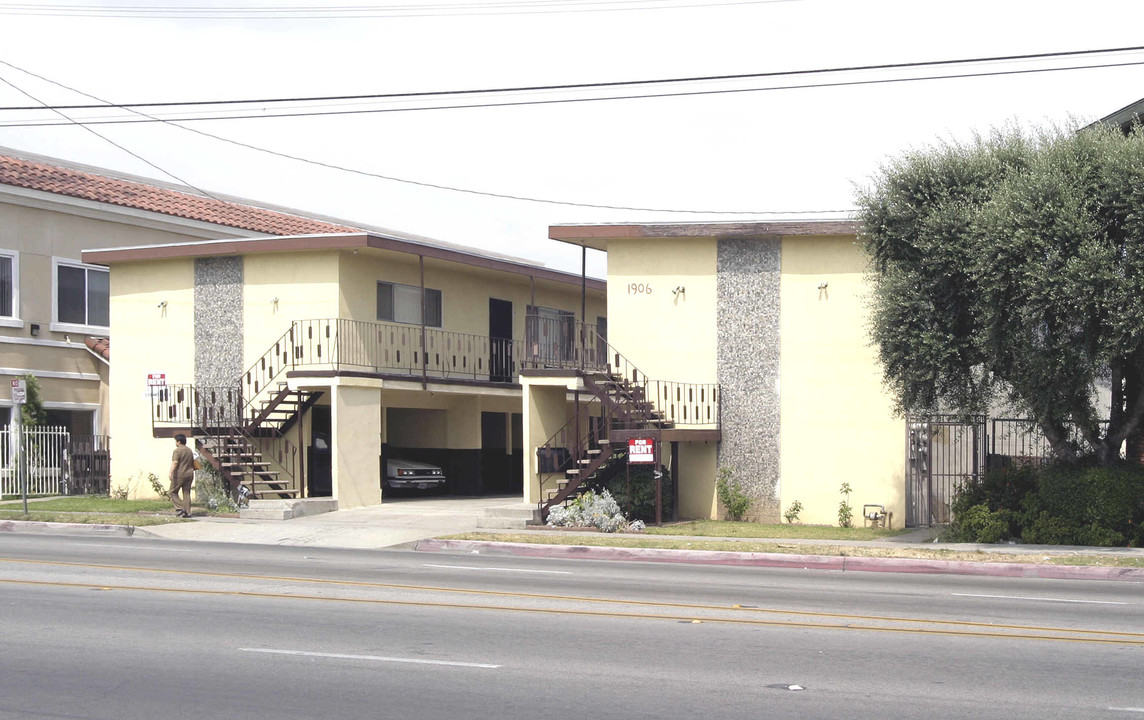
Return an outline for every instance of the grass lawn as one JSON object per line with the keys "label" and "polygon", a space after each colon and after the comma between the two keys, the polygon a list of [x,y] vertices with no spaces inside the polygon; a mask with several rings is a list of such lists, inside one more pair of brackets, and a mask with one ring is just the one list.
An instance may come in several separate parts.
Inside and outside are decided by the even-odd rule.
{"label": "grass lawn", "polygon": [[1144,559],[1103,555],[1020,555],[975,551],[901,547],[894,548],[775,543],[756,540],[734,540],[728,539],[690,540],[649,536],[645,534],[580,534],[572,535],[555,531],[550,533],[472,532],[440,538],[455,540],[605,547],[670,549],[712,551],[798,554],[828,556],[910,558],[957,561],[1044,564],[1116,567],[1144,567]]}
{"label": "grass lawn", "polygon": [[[137,500],[115,499],[105,496],[70,496],[29,502],[29,510],[59,512],[131,513],[167,510],[172,508],[170,501],[163,499]],[[0,505],[1,510],[22,509],[22,501]]]}
{"label": "grass lawn", "polygon": [[891,537],[905,533],[904,529],[891,530],[858,527],[846,528],[833,526],[791,524],[763,524],[759,523],[703,520],[664,525],[660,527],[649,526],[646,530],[647,535],[680,535],[710,537],[743,538],[857,540],[874,540]]}

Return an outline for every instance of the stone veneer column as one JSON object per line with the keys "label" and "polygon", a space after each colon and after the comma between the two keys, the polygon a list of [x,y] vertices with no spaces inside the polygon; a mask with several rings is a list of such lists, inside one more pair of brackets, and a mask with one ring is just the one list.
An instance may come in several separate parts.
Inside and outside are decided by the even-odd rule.
{"label": "stone veneer column", "polygon": [[718,345],[717,370],[722,392],[721,415],[722,438],[718,454],[718,466],[732,469],[754,499],[751,514],[764,522],[778,522],[780,510],[779,486],[780,438],[779,388],[781,239],[775,238],[724,238],[718,240],[717,261],[717,337]]}
{"label": "stone veneer column", "polygon": [[243,364],[244,347],[243,336],[243,257],[217,257],[213,258],[196,258],[194,262],[194,338],[195,384],[200,387],[236,386],[245,368]]}

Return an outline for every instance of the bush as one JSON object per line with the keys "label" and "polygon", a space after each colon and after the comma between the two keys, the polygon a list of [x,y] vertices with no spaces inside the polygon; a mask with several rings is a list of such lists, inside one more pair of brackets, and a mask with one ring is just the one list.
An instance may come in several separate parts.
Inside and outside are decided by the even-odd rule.
{"label": "bush", "polygon": [[[607,491],[619,506],[624,516],[632,520],[641,520],[645,523],[653,523],[655,519],[655,482],[652,468],[648,466],[633,466],[625,473],[621,468],[604,482],[592,481],[586,483],[588,488],[598,493]],[[663,518],[671,519],[673,512],[673,478],[668,469],[664,467],[661,482],[661,510]]]}
{"label": "bush", "polygon": [[738,481],[733,478],[733,470],[729,468],[719,468],[716,486],[718,498],[726,510],[729,518],[733,521],[741,521],[749,510],[752,503],[751,499],[740,487]]}
{"label": "bush", "polygon": [[[569,506],[555,506],[550,509],[547,520],[548,526],[569,527],[594,527],[604,532],[614,532],[628,528],[628,523],[615,500],[606,489],[600,495],[591,489],[580,494]],[[637,529],[642,530],[642,522]]]}
{"label": "bush", "polygon": [[989,471],[978,481],[967,479],[959,485],[951,506],[953,521],[943,537],[953,541],[974,542],[993,542],[1016,537],[1025,543],[1099,546],[1144,545],[1144,467],[1126,464],[1104,467],[1059,463],[1039,467],[1013,467]]}

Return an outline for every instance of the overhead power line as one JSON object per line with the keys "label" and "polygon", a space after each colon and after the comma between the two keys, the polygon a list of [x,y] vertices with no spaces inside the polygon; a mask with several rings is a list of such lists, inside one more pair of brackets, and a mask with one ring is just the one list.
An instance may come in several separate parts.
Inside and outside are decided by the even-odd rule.
{"label": "overhead power line", "polygon": [[[343,95],[221,100],[58,105],[46,108],[60,110],[101,109],[111,106],[121,108],[149,108],[191,106],[220,106],[250,104],[260,105],[309,102],[335,102],[373,100],[402,100],[433,97],[597,89],[775,78],[948,66],[1002,62],[1039,60],[1144,51],[1144,46],[1123,47],[994,56],[896,63],[873,64],[799,70],[696,76],[657,79],[501,87],[472,89]],[[45,108],[38,106],[0,107],[0,111],[40,110]],[[1074,66],[1066,68],[1050,68],[1045,70],[1066,69],[1081,69],[1088,66]],[[921,79],[939,79],[948,76],[928,76]],[[767,90],[772,88],[752,88],[739,91]]]}
{"label": "overhead power line", "polygon": [[238,115],[159,117],[146,114],[128,107],[109,104],[100,107],[124,109],[142,119],[98,119],[64,122],[37,121],[13,122],[0,122],[0,128],[48,127],[74,124],[93,125],[198,122],[217,120],[244,120],[396,113],[425,111],[530,106],[588,102],[594,102],[733,94],[752,92],[811,89],[972,78],[1142,66],[1144,61],[1047,68],[967,73],[946,75],[831,82],[758,88],[710,90],[652,94],[477,103],[454,105],[443,105],[362,109],[358,110],[324,110],[309,112],[287,112],[253,115]]}
{"label": "overhead power line", "polygon": [[492,16],[667,10],[788,3],[803,0],[527,0],[523,2],[483,2],[452,4],[426,4],[378,6],[284,6],[256,8],[131,6],[54,5],[19,3],[0,3],[0,15],[117,19],[283,20],[321,19],[334,20],[351,19]]}
{"label": "overhead power line", "polygon": [[[851,209],[780,211],[737,211],[658,208],[565,201],[478,190],[390,176],[289,154],[220,136],[170,121],[152,117],[142,112],[131,110],[145,117],[198,135],[247,149],[315,166],[367,177],[416,186],[480,196],[562,206],[645,212],[706,215],[766,216],[781,215],[825,215],[850,213]],[[4,65],[59,87],[102,103],[108,102],[98,97],[4,61],[0,61]],[[166,171],[89,128],[85,128],[107,141],[170,176],[175,177]],[[209,197],[214,197],[185,182],[183,183]],[[7,80],[2,80],[8,84],[16,87]]]}

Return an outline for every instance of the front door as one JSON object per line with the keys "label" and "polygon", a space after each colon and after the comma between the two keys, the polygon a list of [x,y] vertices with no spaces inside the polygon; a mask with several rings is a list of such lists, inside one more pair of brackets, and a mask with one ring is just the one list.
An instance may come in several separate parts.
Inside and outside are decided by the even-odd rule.
{"label": "front door", "polygon": [[494,382],[512,382],[514,373],[513,360],[513,320],[512,303],[508,301],[490,298],[489,303],[490,372],[490,380]]}

